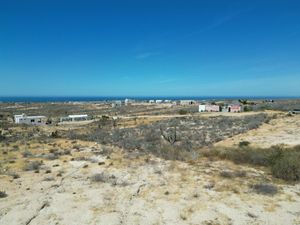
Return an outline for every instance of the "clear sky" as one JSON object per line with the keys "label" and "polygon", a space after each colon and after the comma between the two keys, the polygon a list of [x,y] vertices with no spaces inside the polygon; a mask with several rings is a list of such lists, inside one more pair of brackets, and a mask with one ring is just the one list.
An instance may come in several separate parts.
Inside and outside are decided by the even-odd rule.
{"label": "clear sky", "polygon": [[12,0],[6,1],[2,0],[0,6],[0,96],[212,96],[300,96],[300,0],[268,1],[218,0],[135,0],[84,1],[48,0]]}

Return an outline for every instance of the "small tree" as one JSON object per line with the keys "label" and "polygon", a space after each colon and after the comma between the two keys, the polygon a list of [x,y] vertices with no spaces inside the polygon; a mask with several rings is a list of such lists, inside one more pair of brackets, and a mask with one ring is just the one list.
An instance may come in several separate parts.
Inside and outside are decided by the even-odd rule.
{"label": "small tree", "polygon": [[186,115],[188,113],[187,110],[181,109],[180,111],[179,109],[179,114],[182,115]]}
{"label": "small tree", "polygon": [[98,122],[98,128],[103,128],[105,126],[109,124],[109,117],[104,115],[103,115]]}
{"label": "small tree", "polygon": [[175,126],[172,130],[171,132],[167,132],[163,131],[162,127],[160,125],[160,130],[162,137],[172,145],[174,145],[175,142],[178,141],[177,136],[177,127]]}
{"label": "small tree", "polygon": [[5,139],[5,135],[2,134],[2,131],[0,131],[0,141],[3,141]]}

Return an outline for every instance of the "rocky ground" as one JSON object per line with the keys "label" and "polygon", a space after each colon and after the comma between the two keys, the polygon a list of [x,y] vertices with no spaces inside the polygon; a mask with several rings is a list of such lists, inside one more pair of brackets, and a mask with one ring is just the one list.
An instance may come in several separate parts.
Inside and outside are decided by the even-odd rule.
{"label": "rocky ground", "polygon": [[[27,143],[15,143],[21,149],[29,149],[32,154],[28,156],[20,151],[2,153],[7,147],[1,146],[2,154],[0,158],[1,162],[8,165],[0,176],[0,191],[5,191],[6,195],[0,198],[0,224],[32,225],[37,224],[58,224],[62,225],[101,224],[202,224],[300,224],[300,184],[294,183],[289,183],[273,178],[266,168],[243,165],[237,165],[228,161],[203,158],[191,162],[170,161],[136,151],[124,151],[113,146],[100,145],[94,142],[72,141],[58,138],[47,144],[34,141]],[[286,144],[297,144],[299,139],[299,116],[279,118],[259,128],[223,141],[224,145],[234,144],[242,140],[260,143],[273,142],[278,139],[278,133],[290,136],[281,136],[282,142]],[[39,168],[24,172],[24,166],[30,162],[43,160]],[[50,154],[51,149],[70,150],[56,157]]]}
{"label": "rocky ground", "polygon": [[[14,179],[6,175],[1,176],[1,189],[7,190],[8,196],[0,200],[0,224],[114,224],[284,224],[300,224],[300,186],[276,183],[265,171],[244,166],[237,166],[230,162],[201,160],[193,163],[167,161],[152,157],[140,155],[136,152],[128,153],[114,152],[107,156],[91,153],[93,148],[86,148],[79,153],[92,157],[76,161],[71,159],[45,161],[39,172],[19,172],[20,178]],[[275,182],[278,189],[277,193],[271,193],[257,192],[252,186],[256,184],[271,182]],[[224,176],[224,171],[237,175],[232,177]]]}

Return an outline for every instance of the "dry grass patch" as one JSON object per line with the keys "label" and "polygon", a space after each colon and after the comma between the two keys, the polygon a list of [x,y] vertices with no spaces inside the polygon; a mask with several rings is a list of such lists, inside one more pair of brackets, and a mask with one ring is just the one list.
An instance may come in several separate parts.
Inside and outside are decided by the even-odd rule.
{"label": "dry grass patch", "polygon": [[275,185],[266,183],[257,183],[259,184],[250,185],[250,188],[255,192],[259,194],[268,195],[272,196],[278,193],[278,189]]}
{"label": "dry grass patch", "polygon": [[40,167],[43,163],[40,161],[29,161],[31,162],[27,162],[24,166],[23,170],[26,171],[37,171],[41,168]]}
{"label": "dry grass patch", "polygon": [[[249,146],[244,147],[218,148],[203,150],[202,155],[209,158],[218,158],[224,160],[230,160],[237,164],[248,164],[265,167],[269,169],[274,177],[282,179],[286,181],[300,181],[300,146],[291,147],[275,146],[268,148],[257,148]],[[228,173],[223,173],[223,176],[228,177],[232,175]]]}

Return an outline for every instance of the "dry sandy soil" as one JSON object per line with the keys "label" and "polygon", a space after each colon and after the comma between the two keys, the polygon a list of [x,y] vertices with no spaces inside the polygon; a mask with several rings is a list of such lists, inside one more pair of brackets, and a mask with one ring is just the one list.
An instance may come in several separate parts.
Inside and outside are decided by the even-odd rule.
{"label": "dry sandy soil", "polygon": [[300,115],[295,115],[290,117],[283,115],[276,119],[272,120],[267,124],[263,124],[259,129],[251,130],[247,132],[222,141],[215,144],[217,146],[228,146],[237,145],[241,141],[249,141],[253,145],[260,147],[264,147],[266,148],[271,146],[281,144],[294,146],[292,145],[300,145]]}
{"label": "dry sandy soil", "polygon": [[[80,148],[76,147],[69,141],[61,139],[55,139],[56,145],[63,149],[71,149],[71,155],[63,155],[59,159],[49,160],[44,159],[38,174],[33,171],[23,171],[24,159],[20,152],[0,157],[12,157],[16,162],[7,169],[19,173],[20,178],[16,179],[4,174],[0,175],[0,190],[6,191],[8,196],[0,199],[0,224],[18,225],[57,224],[64,225],[101,224],[105,225],[117,224],[237,224],[300,224],[300,184],[288,184],[273,178],[264,168],[236,165],[228,161],[210,161],[204,158],[191,162],[168,161],[149,155],[144,155],[136,151],[126,152],[111,146],[103,146],[90,142],[77,142]],[[216,145],[233,145],[242,140],[247,140],[261,146],[267,146],[279,143],[283,143],[291,145],[299,144],[300,115],[292,117],[281,117],[270,122],[257,129],[221,142]],[[271,183],[279,189],[275,195],[258,193],[251,186],[262,183]],[[43,151],[48,152],[54,144],[41,146],[37,143],[29,143],[29,148],[36,155]],[[221,176],[224,171],[238,175],[231,177]],[[39,160],[35,157],[24,160]]]}

